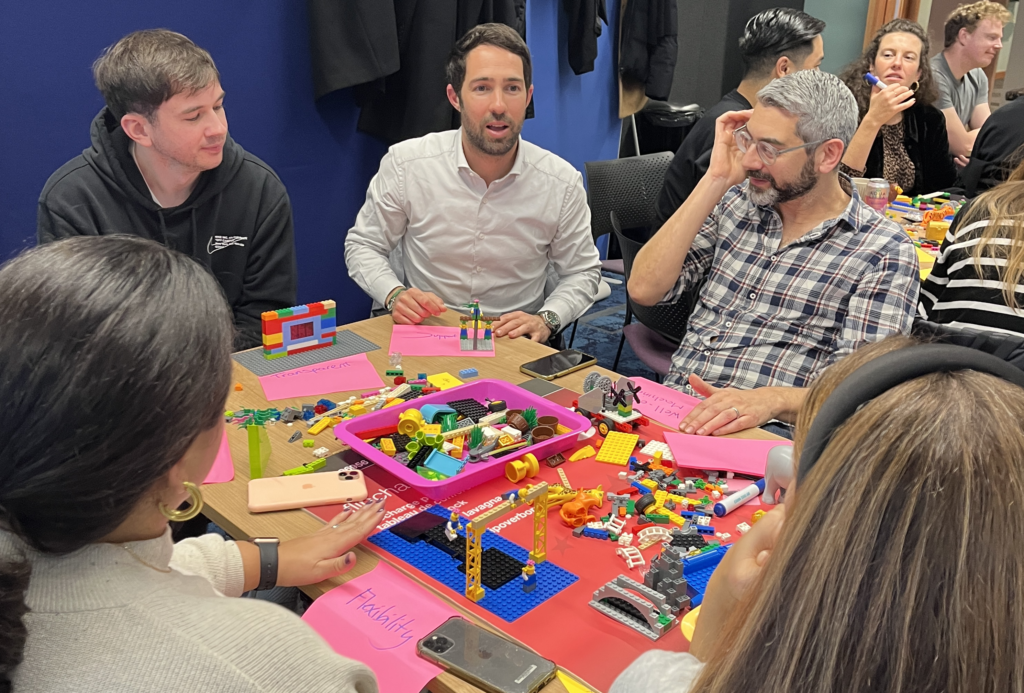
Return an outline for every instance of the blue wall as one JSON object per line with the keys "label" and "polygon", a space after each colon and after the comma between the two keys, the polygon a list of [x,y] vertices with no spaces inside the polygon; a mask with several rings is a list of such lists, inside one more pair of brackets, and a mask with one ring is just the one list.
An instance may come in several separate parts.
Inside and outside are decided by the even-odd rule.
{"label": "blue wall", "polygon": [[[294,210],[302,303],[331,297],[339,301],[339,318],[346,321],[365,318],[371,302],[347,276],[343,256],[343,238],[363,201],[367,184],[386,149],[385,144],[354,130],[358,112],[348,91],[331,94],[315,104],[312,97],[305,4],[299,0],[180,0],[176,3],[105,0],[101,3],[41,0],[21,3],[5,2],[0,10],[0,67],[5,78],[5,105],[0,111],[0,257],[5,258],[34,243],[36,200],[51,172],[89,145],[88,126],[103,100],[91,82],[90,65],[103,48],[135,29],[165,27],[184,33],[211,52],[222,74],[230,131],[238,142],[273,166],[288,187]],[[533,54],[537,117],[524,127],[524,137],[562,156],[582,171],[584,161],[616,157],[618,136],[617,95],[610,29],[602,35],[596,71],[580,77],[573,75],[566,58],[566,23],[561,0],[529,0],[527,37]]]}

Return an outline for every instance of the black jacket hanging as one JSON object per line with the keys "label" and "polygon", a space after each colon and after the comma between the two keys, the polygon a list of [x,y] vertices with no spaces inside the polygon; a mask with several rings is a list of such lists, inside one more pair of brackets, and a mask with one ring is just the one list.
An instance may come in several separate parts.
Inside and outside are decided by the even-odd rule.
{"label": "black jacket hanging", "polygon": [[667,100],[669,96],[678,52],[677,0],[628,0],[622,20],[619,66],[621,74],[627,78],[645,85],[645,93],[650,99]]}
{"label": "black jacket hanging", "polygon": [[564,6],[569,19],[568,36],[568,61],[574,72],[578,75],[593,71],[598,51],[598,39],[602,33],[601,20],[607,25],[608,21],[605,0],[564,0]]}

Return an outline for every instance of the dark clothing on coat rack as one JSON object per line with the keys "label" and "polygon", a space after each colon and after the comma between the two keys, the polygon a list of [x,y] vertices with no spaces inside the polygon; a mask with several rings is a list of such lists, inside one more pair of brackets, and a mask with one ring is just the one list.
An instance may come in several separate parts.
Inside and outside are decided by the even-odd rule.
{"label": "dark clothing on coat rack", "polygon": [[310,19],[313,69],[317,98],[337,89],[356,86],[355,97],[361,108],[358,129],[392,143],[459,126],[458,115],[447,101],[445,68],[448,56],[455,43],[466,31],[479,24],[493,22],[509,25],[525,38],[525,0],[308,0]]}
{"label": "dark clothing on coat rack", "polygon": [[602,33],[602,19],[606,26],[608,22],[605,0],[564,0],[564,7],[569,19],[568,40],[568,61],[574,72],[578,75],[593,71],[598,51],[598,39]]}
{"label": "dark clothing on coat rack", "polygon": [[645,93],[650,99],[667,100],[670,94],[678,51],[677,0],[627,0],[622,19],[619,65],[620,73],[625,77],[645,85]]}

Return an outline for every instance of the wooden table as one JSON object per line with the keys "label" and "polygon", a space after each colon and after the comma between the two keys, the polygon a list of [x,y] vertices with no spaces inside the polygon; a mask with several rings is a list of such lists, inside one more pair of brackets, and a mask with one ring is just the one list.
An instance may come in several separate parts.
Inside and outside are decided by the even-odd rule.
{"label": "wooden table", "polygon": [[[239,541],[259,536],[276,536],[284,540],[314,532],[322,526],[321,521],[303,510],[251,514],[247,507],[248,465],[236,463],[234,481],[204,486],[205,515]],[[407,374],[448,372],[457,376],[458,371],[470,367],[477,369],[481,378],[493,378],[519,384],[531,378],[519,371],[519,365],[553,353],[552,348],[521,338],[513,340],[502,338],[495,340],[497,356],[490,358],[403,356],[402,367]],[[233,379],[244,387],[242,391],[232,391],[228,399],[227,410],[246,408],[256,409],[294,407],[318,398],[275,400],[272,405],[266,400],[256,375],[235,362]],[[268,476],[279,475],[285,470],[310,461],[309,449],[286,442],[296,428],[279,424],[267,428],[273,451],[266,470]],[[343,327],[379,345],[380,349],[367,353],[369,360],[381,374],[388,368],[388,350],[393,322],[388,315],[347,325]],[[374,553],[356,546],[357,565],[345,575],[302,588],[304,592],[315,598],[348,580],[372,570],[381,558]],[[479,693],[478,688],[448,673],[442,673],[427,686],[432,693]],[[557,385],[580,393],[585,375],[593,369],[616,378],[615,372],[598,367],[581,370],[553,381]],[[246,436],[228,434],[233,460],[248,460]],[[501,632],[461,607],[459,603],[424,585],[465,617],[487,628]],[[457,312],[449,311],[441,316],[429,319],[423,324],[458,326]],[[317,445],[327,447],[332,454],[345,448],[327,433],[317,436]],[[757,429],[740,433],[736,437],[771,439],[772,435]],[[543,689],[544,693],[565,692],[564,686],[556,679]],[[322,395],[337,402],[359,392],[350,391]]]}

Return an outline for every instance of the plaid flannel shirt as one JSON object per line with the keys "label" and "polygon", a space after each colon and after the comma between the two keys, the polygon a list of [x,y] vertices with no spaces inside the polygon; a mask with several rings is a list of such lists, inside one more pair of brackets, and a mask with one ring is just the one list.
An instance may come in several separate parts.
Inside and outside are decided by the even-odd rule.
{"label": "plaid flannel shirt", "polygon": [[902,229],[867,206],[843,175],[842,185],[852,196],[842,216],[827,221],[781,249],[783,223],[775,209],[753,205],[746,193],[746,184],[729,190],[704,223],[686,258],[679,279],[661,303],[672,303],[705,278],[680,346],[674,355],[665,384],[689,391],[688,377],[692,372],[715,386],[745,389],[767,386],[805,387],[832,363],[867,342],[879,340],[892,333],[910,333],[919,294],[919,271],[915,245]]}

